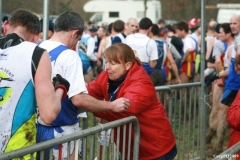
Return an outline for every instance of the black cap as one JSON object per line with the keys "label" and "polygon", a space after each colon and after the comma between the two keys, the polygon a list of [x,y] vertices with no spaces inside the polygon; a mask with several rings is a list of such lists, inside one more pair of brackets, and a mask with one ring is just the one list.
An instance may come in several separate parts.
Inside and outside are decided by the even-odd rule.
{"label": "black cap", "polygon": [[[50,31],[54,32],[54,23],[51,21],[49,21],[49,27],[48,27]],[[40,32],[43,32],[43,19],[40,19],[40,24],[41,28],[40,26]]]}
{"label": "black cap", "polygon": [[8,16],[5,15],[4,17],[3,15],[2,22],[6,22],[4,21],[8,20]]}
{"label": "black cap", "polygon": [[92,25],[89,27],[89,31],[92,32],[97,32],[98,30],[98,26],[94,25]]}
{"label": "black cap", "polygon": [[219,30],[219,24],[215,24],[214,29],[215,32],[220,33]]}

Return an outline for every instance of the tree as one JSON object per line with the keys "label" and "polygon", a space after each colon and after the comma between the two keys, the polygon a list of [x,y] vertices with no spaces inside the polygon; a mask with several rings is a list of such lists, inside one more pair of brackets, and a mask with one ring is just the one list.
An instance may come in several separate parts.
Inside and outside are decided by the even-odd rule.
{"label": "tree", "polygon": [[144,17],[146,17],[147,9],[148,9],[147,6],[147,1],[149,0],[145,0],[143,1],[144,5]]}

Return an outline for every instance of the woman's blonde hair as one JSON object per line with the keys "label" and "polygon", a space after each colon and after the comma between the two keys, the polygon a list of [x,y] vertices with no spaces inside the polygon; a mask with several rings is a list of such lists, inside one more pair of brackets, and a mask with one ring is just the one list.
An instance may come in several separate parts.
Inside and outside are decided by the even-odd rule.
{"label": "woman's blonde hair", "polygon": [[132,62],[133,65],[135,61],[139,64],[137,65],[141,65],[141,60],[140,62],[139,58],[135,57],[134,51],[128,45],[121,43],[115,43],[117,44],[112,45],[109,47],[104,51],[104,55],[110,62],[112,61],[116,63],[123,63]]}

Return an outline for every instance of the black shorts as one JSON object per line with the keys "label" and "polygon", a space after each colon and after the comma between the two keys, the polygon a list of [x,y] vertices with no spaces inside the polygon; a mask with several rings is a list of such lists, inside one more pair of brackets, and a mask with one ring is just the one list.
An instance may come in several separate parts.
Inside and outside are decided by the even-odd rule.
{"label": "black shorts", "polygon": [[156,86],[165,85],[163,84],[167,81],[164,79],[163,72],[163,71],[159,69],[152,69],[152,74],[151,72],[150,77],[155,87]]}
{"label": "black shorts", "polygon": [[233,102],[238,92],[238,90],[233,90],[225,89],[222,95],[221,103],[227,106],[230,106]]}

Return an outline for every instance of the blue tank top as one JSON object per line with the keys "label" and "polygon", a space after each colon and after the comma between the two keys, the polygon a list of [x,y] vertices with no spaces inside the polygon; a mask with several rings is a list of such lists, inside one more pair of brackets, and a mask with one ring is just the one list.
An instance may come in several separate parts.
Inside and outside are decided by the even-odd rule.
{"label": "blue tank top", "polygon": [[226,86],[225,84],[225,89],[236,90],[240,90],[240,75],[237,74],[234,67],[235,60],[232,57],[231,62],[229,68],[228,78],[226,79],[225,80]]}
{"label": "blue tank top", "polygon": [[[78,121],[77,115],[78,115],[77,109],[72,103],[68,96],[66,98],[62,100],[61,104],[61,108],[60,112],[57,117],[53,122],[51,125],[54,126],[63,126],[76,124]],[[63,51],[69,49],[65,46],[61,45],[56,48],[50,51],[49,54],[51,58],[51,61],[56,61],[57,58]]]}
{"label": "blue tank top", "polygon": [[158,56],[157,63],[155,67],[155,69],[162,69],[162,68],[164,61],[164,57],[166,57],[164,51],[164,43],[166,43],[166,42],[159,40],[155,40],[156,44],[157,44]]}

